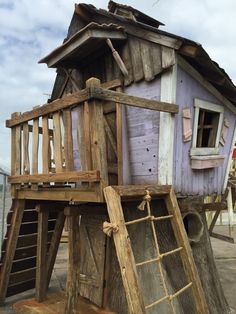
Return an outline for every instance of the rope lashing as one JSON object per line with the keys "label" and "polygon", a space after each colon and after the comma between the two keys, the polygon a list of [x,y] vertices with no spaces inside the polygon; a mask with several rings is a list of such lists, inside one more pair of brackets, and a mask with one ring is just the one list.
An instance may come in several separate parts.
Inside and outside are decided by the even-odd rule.
{"label": "rope lashing", "polygon": [[113,223],[112,223],[105,221],[103,224],[103,232],[110,237],[111,237],[112,233],[114,232],[114,233],[118,232],[119,228],[117,224]]}
{"label": "rope lashing", "polygon": [[151,199],[150,193],[147,189],[146,192],[146,194],[143,198],[143,200],[137,208],[142,211],[144,211],[146,206],[150,203],[152,198]]}

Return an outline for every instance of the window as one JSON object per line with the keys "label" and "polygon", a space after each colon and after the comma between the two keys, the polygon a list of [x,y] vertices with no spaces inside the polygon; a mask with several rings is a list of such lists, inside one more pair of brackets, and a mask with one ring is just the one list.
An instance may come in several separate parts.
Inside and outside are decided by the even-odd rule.
{"label": "window", "polygon": [[195,111],[194,115],[193,138],[191,153],[190,151],[191,156],[198,156],[215,155],[219,154],[219,143],[222,126],[224,109],[223,106],[218,105],[208,102],[197,99],[194,100]]}
{"label": "window", "polygon": [[203,109],[199,109],[198,128],[197,132],[197,136],[196,147],[215,147],[216,142],[216,138],[219,122],[220,114],[215,112],[210,111]]}

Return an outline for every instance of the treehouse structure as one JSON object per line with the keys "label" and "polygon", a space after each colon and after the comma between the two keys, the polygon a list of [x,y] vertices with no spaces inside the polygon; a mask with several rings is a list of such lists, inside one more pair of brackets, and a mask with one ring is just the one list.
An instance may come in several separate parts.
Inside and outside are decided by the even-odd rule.
{"label": "treehouse structure", "polygon": [[228,174],[235,137],[236,88],[225,72],[211,59],[203,48],[195,42],[160,30],[162,23],[133,8],[110,1],[107,11],[85,4],[76,5],[67,36],[62,45],[40,61],[58,70],[50,101],[25,113],[14,113],[6,123],[12,132],[12,172],[9,179],[12,189],[13,205],[8,217],[8,230],[2,249],[2,259],[0,283],[0,300],[2,304],[6,297],[34,287],[38,302],[45,299],[64,223],[66,216],[69,224],[69,259],[67,281],[67,301],[65,313],[71,313],[76,305],[78,294],[101,306],[117,313],[212,313],[217,314],[230,313],[217,273],[211,248],[204,210],[222,209],[224,204],[203,204],[205,195],[225,195]]}

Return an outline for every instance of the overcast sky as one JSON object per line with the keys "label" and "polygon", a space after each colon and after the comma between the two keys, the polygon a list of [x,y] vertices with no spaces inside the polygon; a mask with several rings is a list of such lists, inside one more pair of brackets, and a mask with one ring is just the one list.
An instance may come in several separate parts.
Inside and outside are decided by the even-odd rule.
{"label": "overcast sky", "polygon": [[[45,103],[51,92],[55,76],[55,71],[41,64],[37,64],[38,60],[62,43],[67,31],[74,9],[75,0],[42,0],[38,1],[28,0],[0,0],[0,165],[10,166],[10,132],[5,127],[5,121],[12,112],[19,111],[23,112],[30,109],[36,105]],[[121,3],[130,5],[166,24],[162,29],[201,43],[210,56],[224,68],[234,82],[236,84],[236,42],[235,38],[236,24],[236,0],[230,0],[145,0],[120,0]],[[108,1],[103,0],[93,1],[82,1],[106,9]]]}

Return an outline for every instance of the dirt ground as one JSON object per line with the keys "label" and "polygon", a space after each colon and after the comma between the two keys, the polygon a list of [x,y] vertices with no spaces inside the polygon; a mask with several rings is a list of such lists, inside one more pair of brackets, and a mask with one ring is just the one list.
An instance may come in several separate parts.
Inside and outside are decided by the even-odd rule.
{"label": "dirt ground", "polygon": [[[212,245],[216,261],[217,267],[226,297],[231,308],[236,314],[236,300],[235,296],[236,286],[236,245],[213,238],[212,238]],[[50,285],[49,293],[59,292],[65,290],[66,277],[67,261],[67,244],[61,243],[57,258]],[[16,312],[12,310],[12,305],[16,302],[23,299],[34,298],[34,290],[31,290],[13,297],[7,299],[6,305],[0,309],[0,314],[15,314]],[[213,231],[225,235],[229,235],[228,226],[217,226]],[[236,225],[231,235],[234,237],[236,244]]]}

